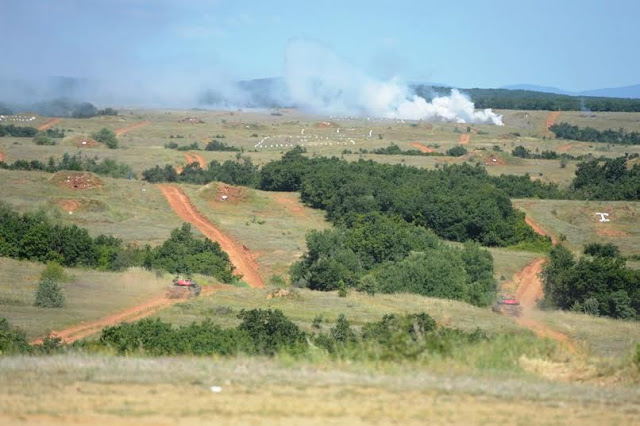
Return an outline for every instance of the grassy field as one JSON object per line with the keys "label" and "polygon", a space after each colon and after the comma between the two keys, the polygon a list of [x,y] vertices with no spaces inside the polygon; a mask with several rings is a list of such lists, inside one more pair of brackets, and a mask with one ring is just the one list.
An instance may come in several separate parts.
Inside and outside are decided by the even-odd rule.
{"label": "grassy field", "polygon": [[[542,380],[507,377],[439,374],[400,365],[387,369],[382,366],[359,366],[330,362],[319,365],[281,360],[249,359],[220,360],[180,358],[147,359],[65,355],[46,358],[0,358],[0,421],[5,425],[91,423],[119,425],[148,424],[276,424],[280,425],[315,424],[424,424],[425,420],[437,424],[530,424],[534,418],[534,424],[633,424],[640,413],[638,388],[613,388],[579,384],[552,383]],[[215,393],[209,389],[217,385],[222,391]]]}
{"label": "grassy field", "polygon": [[[501,356],[515,357],[516,368],[479,368],[463,360],[483,361],[495,347],[448,362],[392,364],[338,362],[323,355],[294,360],[282,355],[274,359],[220,358],[145,359],[71,353],[50,358],[0,357],[0,424],[82,423],[139,424],[263,423],[268,424],[424,424],[426,418],[454,424],[484,423],[591,424],[632,424],[640,415],[637,371],[630,369],[630,354],[640,337],[640,324],[571,313],[535,311],[530,318],[565,335],[579,350],[570,354],[558,345],[553,359],[528,358],[524,347],[501,345]],[[577,155],[589,153],[611,157],[640,152],[639,146],[620,146],[555,140],[546,129],[547,111],[503,111],[505,126],[315,117],[295,111],[226,111],[124,110],[119,116],[63,120],[53,127],[65,129],[68,136],[55,146],[36,146],[30,138],[0,137],[0,150],[8,161],[56,158],[67,152],[114,159],[130,164],[136,173],[159,164],[185,165],[185,153],[163,148],[169,141],[184,145],[198,142],[201,149],[212,137],[239,148],[258,165],[278,158],[297,143],[306,147],[309,156],[340,156],[351,161],[363,159],[428,168],[451,163],[484,164],[491,175],[527,173],[533,178],[566,186],[571,182],[577,162],[571,160],[564,169],[557,160],[526,160],[510,156],[511,150],[520,144],[533,151],[552,150]],[[442,325],[471,331],[478,327],[493,335],[515,334],[521,346],[546,344],[510,318],[460,302],[403,294],[370,296],[351,291],[347,296],[296,289],[287,297],[266,298],[273,289],[285,285],[287,268],[304,252],[307,231],[329,227],[322,212],[305,207],[294,193],[272,193],[214,183],[204,186],[180,185],[198,211],[247,250],[256,261],[268,289],[227,288],[159,310],[154,316],[180,325],[208,318],[224,327],[237,325],[240,309],[279,308],[304,330],[311,331],[313,319],[322,317],[321,329],[326,332],[343,312],[356,327],[390,313],[428,312]],[[84,191],[64,186],[66,172],[55,174],[0,170],[2,199],[24,213],[41,207],[61,221],[88,228],[92,235],[111,234],[129,242],[158,245],[182,222],[156,187],[137,180],[95,177],[97,185]],[[76,269],[66,270],[76,278],[64,286],[68,306],[61,310],[45,310],[31,306],[43,264],[0,258],[0,315],[25,330],[30,339],[58,329],[101,318],[162,295],[172,276],[137,270],[113,273]],[[564,235],[571,250],[578,251],[588,242],[615,242],[625,255],[640,254],[637,202],[596,202],[541,200],[514,200],[514,204],[554,236]],[[640,130],[640,114],[562,112],[555,121],[599,128]],[[392,156],[358,152],[397,144],[403,149],[413,149],[416,142],[442,153],[457,145],[463,134],[469,134],[468,154],[462,157]],[[491,248],[498,283],[504,284],[541,254]],[[116,130],[143,122],[151,123],[119,135],[121,149],[78,148],[77,141],[104,127]],[[205,161],[235,159],[237,153],[198,151]],[[611,223],[599,224],[595,212],[610,212]],[[209,386],[222,385],[223,393],[212,393]],[[215,284],[214,280],[196,277],[202,285]],[[203,123],[181,122],[188,117],[198,117]],[[48,121],[39,117],[34,126]]]}
{"label": "grassy field", "polygon": [[[618,246],[624,255],[640,254],[640,228],[638,224],[640,213],[640,204],[636,202],[627,202],[623,201],[613,202],[561,200],[542,200],[524,199],[513,201],[514,205],[523,211],[546,230],[558,238],[561,234],[566,236],[566,242],[571,249],[581,251],[584,245],[592,242],[605,243],[611,242]],[[610,223],[599,223],[600,216],[596,212],[609,212]]]}

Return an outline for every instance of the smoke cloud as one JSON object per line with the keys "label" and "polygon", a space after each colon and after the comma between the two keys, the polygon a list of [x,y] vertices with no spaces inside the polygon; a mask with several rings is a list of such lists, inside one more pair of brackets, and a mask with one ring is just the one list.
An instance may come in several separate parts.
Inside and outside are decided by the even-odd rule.
{"label": "smoke cloud", "polygon": [[287,46],[285,58],[285,79],[291,101],[297,105],[315,112],[340,115],[372,116],[380,118],[422,120],[436,120],[460,123],[491,123],[502,126],[502,116],[494,113],[489,109],[478,111],[468,97],[454,88],[449,96],[436,96],[430,102],[412,92],[409,86],[397,80],[381,81],[372,78],[347,63],[329,49],[316,42],[304,40],[292,40]]}

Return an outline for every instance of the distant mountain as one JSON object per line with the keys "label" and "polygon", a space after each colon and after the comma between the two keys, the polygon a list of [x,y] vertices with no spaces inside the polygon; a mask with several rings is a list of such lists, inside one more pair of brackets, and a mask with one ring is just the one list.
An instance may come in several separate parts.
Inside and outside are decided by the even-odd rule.
{"label": "distant mountain", "polygon": [[640,84],[622,87],[606,88],[590,90],[578,92],[571,92],[559,88],[526,84],[520,84],[516,85],[510,85],[502,87],[503,89],[512,90],[524,90],[548,93],[560,94],[564,95],[577,96],[606,97],[611,98],[623,98],[640,99]]}

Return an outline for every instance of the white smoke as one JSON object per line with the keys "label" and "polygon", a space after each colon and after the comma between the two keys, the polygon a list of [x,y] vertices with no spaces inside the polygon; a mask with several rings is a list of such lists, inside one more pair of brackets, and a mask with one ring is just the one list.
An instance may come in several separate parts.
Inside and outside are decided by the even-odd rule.
{"label": "white smoke", "polygon": [[291,101],[300,106],[322,113],[338,115],[364,115],[382,118],[420,120],[436,120],[460,123],[491,123],[502,126],[502,116],[494,113],[491,109],[477,110],[467,96],[454,89],[449,96],[437,96],[430,102],[412,92],[408,86],[395,79],[386,82],[376,80],[355,69],[329,49],[315,42],[306,40],[293,40],[288,43],[285,59],[285,77]]}

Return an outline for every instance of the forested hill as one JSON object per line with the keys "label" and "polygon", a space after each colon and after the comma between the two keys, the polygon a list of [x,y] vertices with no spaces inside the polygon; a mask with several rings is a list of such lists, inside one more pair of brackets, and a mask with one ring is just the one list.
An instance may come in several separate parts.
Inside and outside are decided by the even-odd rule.
{"label": "forested hill", "polygon": [[[475,104],[475,108],[482,109],[488,108],[497,109],[537,110],[588,111],[601,111],[640,112],[640,99],[574,96],[525,90],[493,89],[483,89],[474,88],[470,89],[459,89],[464,93],[468,95]],[[413,88],[417,94],[429,100],[438,95],[448,95],[452,88],[434,86],[414,85]]]}

